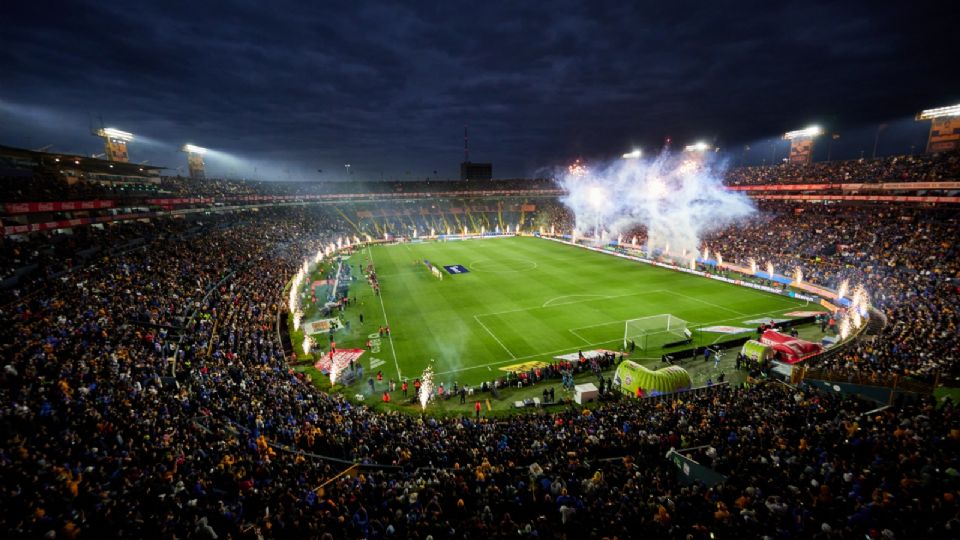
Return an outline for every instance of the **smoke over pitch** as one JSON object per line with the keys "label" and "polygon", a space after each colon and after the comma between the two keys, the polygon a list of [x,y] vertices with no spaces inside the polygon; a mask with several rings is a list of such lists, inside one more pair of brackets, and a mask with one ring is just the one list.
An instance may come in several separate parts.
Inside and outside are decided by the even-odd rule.
{"label": "smoke over pitch", "polygon": [[755,208],[751,200],[740,192],[724,191],[721,180],[723,169],[710,164],[711,154],[669,154],[665,152],[654,159],[620,159],[601,167],[589,169],[572,167],[560,177],[560,182],[569,194],[561,200],[575,213],[577,234],[593,235],[597,229],[604,231],[604,239],[616,237],[640,226],[646,228],[648,253],[658,250],[677,258],[694,258],[698,252],[702,235],[755,213]]}

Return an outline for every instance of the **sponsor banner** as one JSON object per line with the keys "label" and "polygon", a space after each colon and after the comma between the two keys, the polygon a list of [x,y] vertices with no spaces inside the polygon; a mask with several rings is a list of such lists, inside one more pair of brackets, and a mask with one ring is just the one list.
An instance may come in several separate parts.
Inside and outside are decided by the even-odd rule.
{"label": "sponsor banner", "polygon": [[21,214],[43,212],[53,212],[83,210],[113,208],[116,203],[112,200],[86,200],[84,201],[41,202],[7,203],[3,205],[4,209],[7,214]]}
{"label": "sponsor banner", "polygon": [[825,299],[820,299],[820,305],[826,308],[831,312],[835,312],[840,309],[838,306],[832,303]]}
{"label": "sponsor banner", "polygon": [[746,324],[762,324],[771,322],[771,321],[777,324],[790,321],[792,319],[770,318],[760,318],[745,321],[742,321]]}
{"label": "sponsor banner", "polygon": [[154,198],[145,200],[148,204],[168,206],[174,205],[191,204],[206,204],[215,202],[213,198],[205,197],[200,197],[198,198]]}
{"label": "sponsor banner", "polygon": [[888,190],[928,190],[932,189],[949,190],[955,190],[960,189],[960,182],[906,182],[902,183],[880,183],[881,189]]}
{"label": "sponsor banner", "polygon": [[752,332],[754,330],[751,328],[746,328],[730,326],[710,326],[701,329],[701,331],[706,332],[726,334],[736,334],[748,332]]}
{"label": "sponsor banner", "polygon": [[457,264],[458,265],[447,265],[443,267],[449,274],[453,275],[460,274],[469,273],[469,270],[465,267],[461,265]]}
{"label": "sponsor banner", "polygon": [[758,185],[736,186],[726,186],[725,189],[732,191],[804,191],[825,190],[837,187],[833,184],[781,184],[777,185]]}
{"label": "sponsor banner", "polygon": [[780,200],[798,200],[819,201],[828,200],[851,201],[888,202],[910,202],[933,203],[949,203],[953,204],[960,203],[960,197],[950,196],[900,196],[878,195],[841,195],[825,194],[821,195],[775,194],[769,194],[765,195],[751,195],[757,199]]}
{"label": "sponsor banner", "polygon": [[541,361],[531,361],[518,364],[500,367],[499,370],[507,372],[525,372],[532,369],[543,368],[549,365],[547,362]]}
{"label": "sponsor banner", "polygon": [[816,316],[825,313],[822,311],[793,311],[789,312],[783,314],[786,316],[795,317],[807,317]]}
{"label": "sponsor banner", "polygon": [[341,326],[337,318],[329,318],[327,319],[321,319],[304,324],[304,329],[307,334],[324,333],[328,332],[332,329],[336,330]]}
{"label": "sponsor banner", "polygon": [[365,351],[362,349],[338,349],[337,352],[324,354],[317,360],[314,367],[325,374],[329,374],[331,367],[335,364],[341,371],[350,365],[351,361],[357,362]]}
{"label": "sponsor banner", "polygon": [[[607,354],[620,354],[616,352],[602,349],[598,349],[596,350],[582,351],[583,356],[588,360],[595,358],[598,358]],[[564,355],[556,356],[552,357],[557,360],[570,361],[579,361],[579,353],[575,352]]]}
{"label": "sponsor banner", "polygon": [[748,185],[744,186],[726,186],[725,190],[736,191],[824,191],[838,188],[844,191],[857,191],[864,190],[887,191],[920,190],[955,190],[960,189],[960,182],[886,182],[882,183],[849,183],[833,184],[829,183],[809,184]]}

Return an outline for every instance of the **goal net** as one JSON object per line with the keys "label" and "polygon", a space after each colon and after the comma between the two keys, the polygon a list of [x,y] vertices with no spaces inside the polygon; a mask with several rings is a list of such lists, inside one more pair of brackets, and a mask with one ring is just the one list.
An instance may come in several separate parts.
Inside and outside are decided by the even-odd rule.
{"label": "goal net", "polygon": [[639,318],[625,321],[623,342],[624,350],[629,350],[632,344],[637,350],[649,350],[661,348],[667,345],[688,341],[692,335],[687,327],[687,321],[669,314],[662,314]]}

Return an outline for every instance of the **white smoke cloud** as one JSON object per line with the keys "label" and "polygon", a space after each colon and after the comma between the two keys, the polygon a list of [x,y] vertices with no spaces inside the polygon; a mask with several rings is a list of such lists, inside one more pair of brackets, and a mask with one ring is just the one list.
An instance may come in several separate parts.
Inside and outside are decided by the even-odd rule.
{"label": "white smoke cloud", "polygon": [[662,251],[669,247],[669,254],[679,259],[685,251],[691,258],[699,251],[701,238],[705,234],[751,215],[756,211],[753,203],[744,193],[724,190],[722,183],[723,166],[711,163],[712,154],[669,154],[665,152],[653,159],[622,159],[600,166],[589,166],[585,172],[565,170],[558,180],[568,193],[562,200],[575,214],[577,234],[592,235],[598,227],[612,238],[639,225],[646,227],[648,249]]}

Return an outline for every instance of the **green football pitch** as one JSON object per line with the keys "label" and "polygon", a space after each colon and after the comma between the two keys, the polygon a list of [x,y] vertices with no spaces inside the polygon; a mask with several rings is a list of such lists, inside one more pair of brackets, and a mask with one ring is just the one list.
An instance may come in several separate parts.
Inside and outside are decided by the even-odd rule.
{"label": "green football pitch", "polygon": [[[819,305],[656,267],[542,239],[519,237],[493,239],[372,246],[355,253],[349,261],[353,267],[374,263],[382,291],[378,298],[363,280],[354,285],[351,294],[359,301],[346,312],[353,331],[339,339],[341,347],[360,346],[383,325],[389,325],[391,333],[365,361],[383,372],[385,378],[415,378],[432,365],[437,381],[477,384],[504,374],[503,368],[534,361],[550,361],[554,356],[598,348],[620,350],[627,320],[667,314],[685,321],[693,334],[694,344],[700,346],[739,336],[702,330],[712,325],[756,329],[758,319],[791,319],[783,313],[798,310],[820,310]],[[421,262],[426,259],[438,267],[461,265],[467,272],[436,278]],[[632,358],[658,358],[665,351],[651,347],[633,352]],[[360,312],[366,317],[364,326],[357,324]]]}

